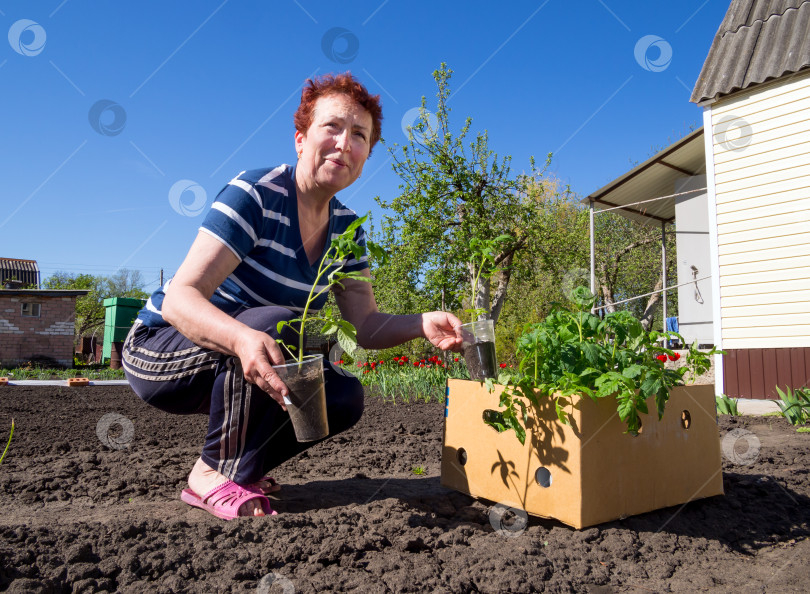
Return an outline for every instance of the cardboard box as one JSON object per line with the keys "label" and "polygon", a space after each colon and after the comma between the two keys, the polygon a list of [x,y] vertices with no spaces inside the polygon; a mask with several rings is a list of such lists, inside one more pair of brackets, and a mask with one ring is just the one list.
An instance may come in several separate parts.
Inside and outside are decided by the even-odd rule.
{"label": "cardboard box", "polygon": [[542,399],[543,405],[530,414],[525,445],[521,445],[512,431],[500,433],[482,421],[486,410],[500,410],[498,403],[502,385],[490,394],[482,383],[462,380],[448,380],[441,476],[442,485],[475,496],[523,510],[533,515],[556,519],[577,529],[710,496],[723,494],[720,444],[713,385],[679,387],[672,390],[663,418],[659,422],[654,402],[648,402],[649,415],[641,415],[642,425],[639,435],[628,434],[617,413],[615,399],[609,398],[596,402],[588,398],[576,398],[570,427],[558,422],[552,399]]}

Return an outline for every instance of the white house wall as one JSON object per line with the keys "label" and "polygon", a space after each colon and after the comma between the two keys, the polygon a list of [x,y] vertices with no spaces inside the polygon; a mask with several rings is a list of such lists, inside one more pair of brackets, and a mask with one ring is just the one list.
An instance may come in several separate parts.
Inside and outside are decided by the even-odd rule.
{"label": "white house wall", "polygon": [[810,347],[810,74],[804,73],[722,99],[711,106],[712,138],[717,229],[722,346],[727,349]]}
{"label": "white house wall", "polygon": [[[675,197],[678,300],[678,313],[679,331],[688,345],[696,341],[700,345],[714,344],[713,311],[713,300],[711,279],[706,277],[711,276],[710,237],[708,214],[708,200],[705,190],[698,193],[683,195]],[[682,178],[674,184],[674,193],[678,194],[691,190],[703,190],[706,186],[706,175]],[[694,283],[684,284],[694,279]]]}

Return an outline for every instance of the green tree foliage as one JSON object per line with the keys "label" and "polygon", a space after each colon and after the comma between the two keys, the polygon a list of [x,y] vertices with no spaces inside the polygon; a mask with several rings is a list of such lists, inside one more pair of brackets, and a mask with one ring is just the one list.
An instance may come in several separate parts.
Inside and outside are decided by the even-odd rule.
{"label": "green tree foliage", "polygon": [[[661,228],[659,224],[642,224],[613,213],[595,215],[597,294],[607,313],[627,309],[640,319],[645,330],[662,326],[661,316],[662,292],[618,306],[614,305],[617,301],[663,289],[661,270]],[[667,285],[676,283],[675,235],[668,232],[666,236],[667,252]],[[667,293],[668,315],[676,315],[677,289]]]}
{"label": "green tree foliage", "polygon": [[143,290],[143,283],[140,272],[122,269],[113,275],[108,277],[58,271],[43,282],[43,289],[64,290],[86,290],[90,291],[87,295],[77,298],[75,324],[77,337],[84,336],[103,329],[105,317],[105,309],[103,303],[105,299],[118,297],[142,299],[147,299],[150,295]]}
{"label": "green tree foliage", "polygon": [[[509,157],[501,158],[489,150],[486,131],[472,137],[470,117],[457,133],[450,126],[449,84],[452,73],[444,63],[433,75],[438,88],[435,115],[429,114],[423,97],[420,116],[412,127],[408,144],[388,146],[394,160],[393,170],[401,177],[400,194],[390,201],[376,199],[385,212],[377,239],[391,256],[387,265],[374,270],[376,296],[383,310],[398,314],[440,309],[460,312],[464,309],[487,309],[495,321],[499,361],[507,361],[525,323],[543,320],[556,302],[566,302],[576,286],[589,286],[589,210],[566,185],[546,173],[551,154],[541,172],[531,162],[531,174],[512,175]],[[598,304],[607,306],[605,311],[628,310],[641,319],[645,329],[660,327],[660,294],[617,306],[615,302],[661,288],[660,225],[646,226],[613,213],[596,214],[596,284]],[[494,258],[499,271],[479,288],[474,304],[469,302],[474,278],[470,267],[471,239],[490,240],[505,233],[516,239],[504,246]],[[668,235],[668,284],[675,280],[674,235]],[[675,315],[676,290],[668,294],[669,315]]]}
{"label": "green tree foliage", "polygon": [[[505,304],[496,340],[499,361],[511,362],[511,350],[526,323],[535,323],[545,319],[556,302],[567,303],[574,289],[580,286],[589,286],[589,215],[587,207],[580,203],[579,197],[560,187],[560,182],[552,179],[543,179],[544,190],[529,192],[539,203],[539,235],[528,258],[524,258],[515,266],[510,297]],[[605,306],[604,313],[627,310],[640,319],[645,330],[662,327],[660,294],[617,305],[617,301],[661,289],[661,226],[644,225],[612,213],[599,213],[595,215],[597,305]],[[674,237],[671,233],[667,235],[668,253],[668,284],[674,284],[676,273]],[[668,292],[668,315],[676,315],[677,290]]]}
{"label": "green tree foliage", "polygon": [[[401,178],[400,195],[389,202],[377,197],[378,204],[391,212],[383,218],[380,242],[392,257],[389,266],[377,272],[378,299],[388,311],[395,313],[434,309],[459,310],[466,306],[470,309],[486,309],[496,323],[504,303],[516,256],[529,249],[537,233],[536,218],[537,208],[527,191],[531,176],[510,174],[510,157],[500,158],[489,149],[486,130],[467,143],[472,121],[469,117],[456,135],[451,128],[447,101],[450,94],[449,81],[453,72],[443,64],[433,75],[438,87],[435,121],[429,113],[423,96],[420,116],[412,127],[408,145],[388,147],[394,159],[393,169]],[[470,239],[489,240],[504,234],[512,235],[514,240],[500,247],[493,261],[500,271],[492,278],[479,282],[474,303],[464,302],[474,283]]]}

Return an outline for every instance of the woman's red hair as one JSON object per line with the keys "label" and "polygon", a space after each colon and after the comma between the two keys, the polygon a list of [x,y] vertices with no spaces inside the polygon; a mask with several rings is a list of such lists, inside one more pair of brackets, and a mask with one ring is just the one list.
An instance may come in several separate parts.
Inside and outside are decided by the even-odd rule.
{"label": "woman's red hair", "polygon": [[382,109],[379,95],[371,95],[365,87],[349,72],[337,74],[329,74],[307,80],[303,89],[300,104],[294,116],[295,129],[305,134],[311,125],[313,110],[318,99],[326,96],[340,94],[348,96],[372,115],[372,131],[370,141],[369,155],[381,136]]}

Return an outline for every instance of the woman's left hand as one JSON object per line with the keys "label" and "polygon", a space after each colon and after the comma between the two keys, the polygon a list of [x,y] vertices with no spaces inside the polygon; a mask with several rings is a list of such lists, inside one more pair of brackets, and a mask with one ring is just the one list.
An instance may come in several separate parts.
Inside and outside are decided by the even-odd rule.
{"label": "woman's left hand", "polygon": [[435,311],[422,314],[422,329],[424,337],[430,341],[433,345],[443,350],[460,351],[462,342],[460,332],[458,329],[461,325],[461,321],[454,315],[447,312]]}

